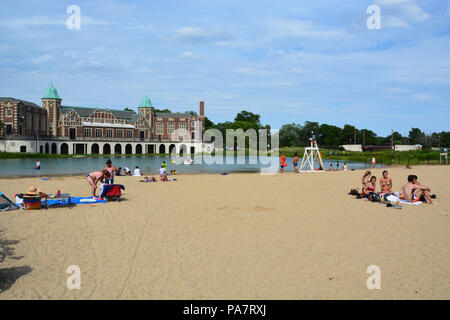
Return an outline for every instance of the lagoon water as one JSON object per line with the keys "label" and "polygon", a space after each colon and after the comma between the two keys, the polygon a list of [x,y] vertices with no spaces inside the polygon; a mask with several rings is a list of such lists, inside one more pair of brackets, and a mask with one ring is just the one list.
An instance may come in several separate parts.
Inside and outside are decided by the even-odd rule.
{"label": "lagoon water", "polygon": [[[111,159],[115,167],[127,167],[133,170],[137,165],[144,174],[156,174],[161,165],[162,161],[166,161],[168,171],[176,169],[179,174],[188,173],[205,173],[210,174],[227,172],[228,173],[253,172],[259,172],[262,167],[266,167],[256,156],[236,157],[224,157],[223,164],[208,164],[204,161],[200,164],[194,163],[190,165],[178,164],[170,164],[171,156],[166,156],[107,156],[103,157],[63,158],[48,158],[40,159],[41,165],[40,176],[65,175],[87,174],[93,171],[104,169],[106,160]],[[34,176],[38,173],[34,169],[34,159],[10,159],[6,160],[0,160],[0,177],[23,176]],[[347,162],[349,169],[360,169],[365,167],[365,163]],[[337,161],[323,160],[326,170],[332,162],[334,169],[338,163],[342,169],[343,161]],[[293,172],[292,158],[287,158],[288,167],[286,169],[287,172]],[[273,156],[271,160],[278,165],[279,159]],[[269,161],[268,157],[264,157],[264,160]],[[301,162],[300,158],[299,167]]]}

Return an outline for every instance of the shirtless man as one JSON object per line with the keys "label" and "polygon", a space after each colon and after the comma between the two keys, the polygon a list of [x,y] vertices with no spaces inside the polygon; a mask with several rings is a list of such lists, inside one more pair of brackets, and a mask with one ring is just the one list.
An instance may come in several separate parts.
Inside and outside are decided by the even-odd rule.
{"label": "shirtless man", "polygon": [[392,179],[389,177],[388,172],[387,170],[384,170],[382,174],[382,176],[380,180],[381,193],[392,193]]}
{"label": "shirtless man", "polygon": [[408,200],[413,202],[415,201],[419,201],[422,195],[424,196],[425,200],[428,204],[432,204],[431,196],[430,195],[431,189],[422,185],[417,181],[418,177],[415,175],[409,175],[408,178],[408,183],[403,186],[403,193],[407,201]]}

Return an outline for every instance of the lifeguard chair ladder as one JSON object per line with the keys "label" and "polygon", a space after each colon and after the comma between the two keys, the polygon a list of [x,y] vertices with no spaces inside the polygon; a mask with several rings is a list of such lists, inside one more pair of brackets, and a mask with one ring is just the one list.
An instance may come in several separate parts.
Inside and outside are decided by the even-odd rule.
{"label": "lifeguard chair ladder", "polygon": [[[305,150],[302,160],[301,166],[300,167],[299,172],[311,172],[324,171],[324,168],[321,156],[318,145],[313,132],[311,132],[313,136],[309,139],[310,145],[310,147],[306,147]],[[319,166],[318,170],[315,170],[314,165],[314,160],[317,159]]]}

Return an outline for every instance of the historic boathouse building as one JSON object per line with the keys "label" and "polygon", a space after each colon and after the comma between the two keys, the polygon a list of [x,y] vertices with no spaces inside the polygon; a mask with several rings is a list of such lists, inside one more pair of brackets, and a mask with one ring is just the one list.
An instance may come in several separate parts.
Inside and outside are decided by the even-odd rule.
{"label": "historic boathouse building", "polygon": [[0,151],[11,152],[28,152],[62,154],[120,154],[169,153],[174,152],[188,154],[204,151],[210,151],[211,147],[202,143],[204,116],[204,102],[200,101],[199,114],[191,113],[166,113],[156,112],[149,98],[144,96],[138,108],[138,112],[117,110],[102,108],[91,108],[62,105],[62,100],[55,87],[51,85],[46,91],[41,100],[42,106],[26,101],[14,98],[0,97]]}

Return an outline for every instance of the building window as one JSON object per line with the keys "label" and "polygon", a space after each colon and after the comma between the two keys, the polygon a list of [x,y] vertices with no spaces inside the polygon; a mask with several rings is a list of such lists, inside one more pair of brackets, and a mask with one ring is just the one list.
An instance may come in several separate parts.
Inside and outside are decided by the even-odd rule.
{"label": "building window", "polygon": [[91,137],[91,129],[85,128],[84,131],[84,137]]}
{"label": "building window", "polygon": [[196,127],[196,121],[191,121],[191,125],[193,129],[194,128]]}
{"label": "building window", "polygon": [[173,122],[169,122],[168,125],[168,134],[172,134],[174,132],[175,128],[175,123]]}
{"label": "building window", "polygon": [[106,132],[106,137],[108,138],[112,138],[113,136],[113,130],[111,129],[107,129]]}
{"label": "building window", "polygon": [[191,132],[191,139],[195,139],[195,132]]}
{"label": "building window", "polygon": [[133,130],[127,130],[126,133],[126,138],[133,138]]}
{"label": "building window", "polygon": [[96,136],[97,138],[101,138],[102,136],[103,130],[101,129],[96,129],[95,133],[96,131]]}
{"label": "building window", "polygon": [[158,135],[162,135],[164,133],[163,124],[164,123],[158,122],[157,125],[156,130],[156,134]]}
{"label": "building window", "polygon": [[12,109],[7,109],[6,112],[6,116],[8,117],[12,117]]}
{"label": "building window", "polygon": [[13,132],[13,125],[11,124],[6,124],[6,133],[7,135],[11,135]]}
{"label": "building window", "polygon": [[186,133],[186,123],[184,122],[180,122],[179,125],[179,132],[182,134]]}
{"label": "building window", "polygon": [[116,130],[116,138],[123,138],[123,130]]}
{"label": "building window", "polygon": [[52,130],[53,128],[53,124],[51,121],[49,124],[49,129]]}

